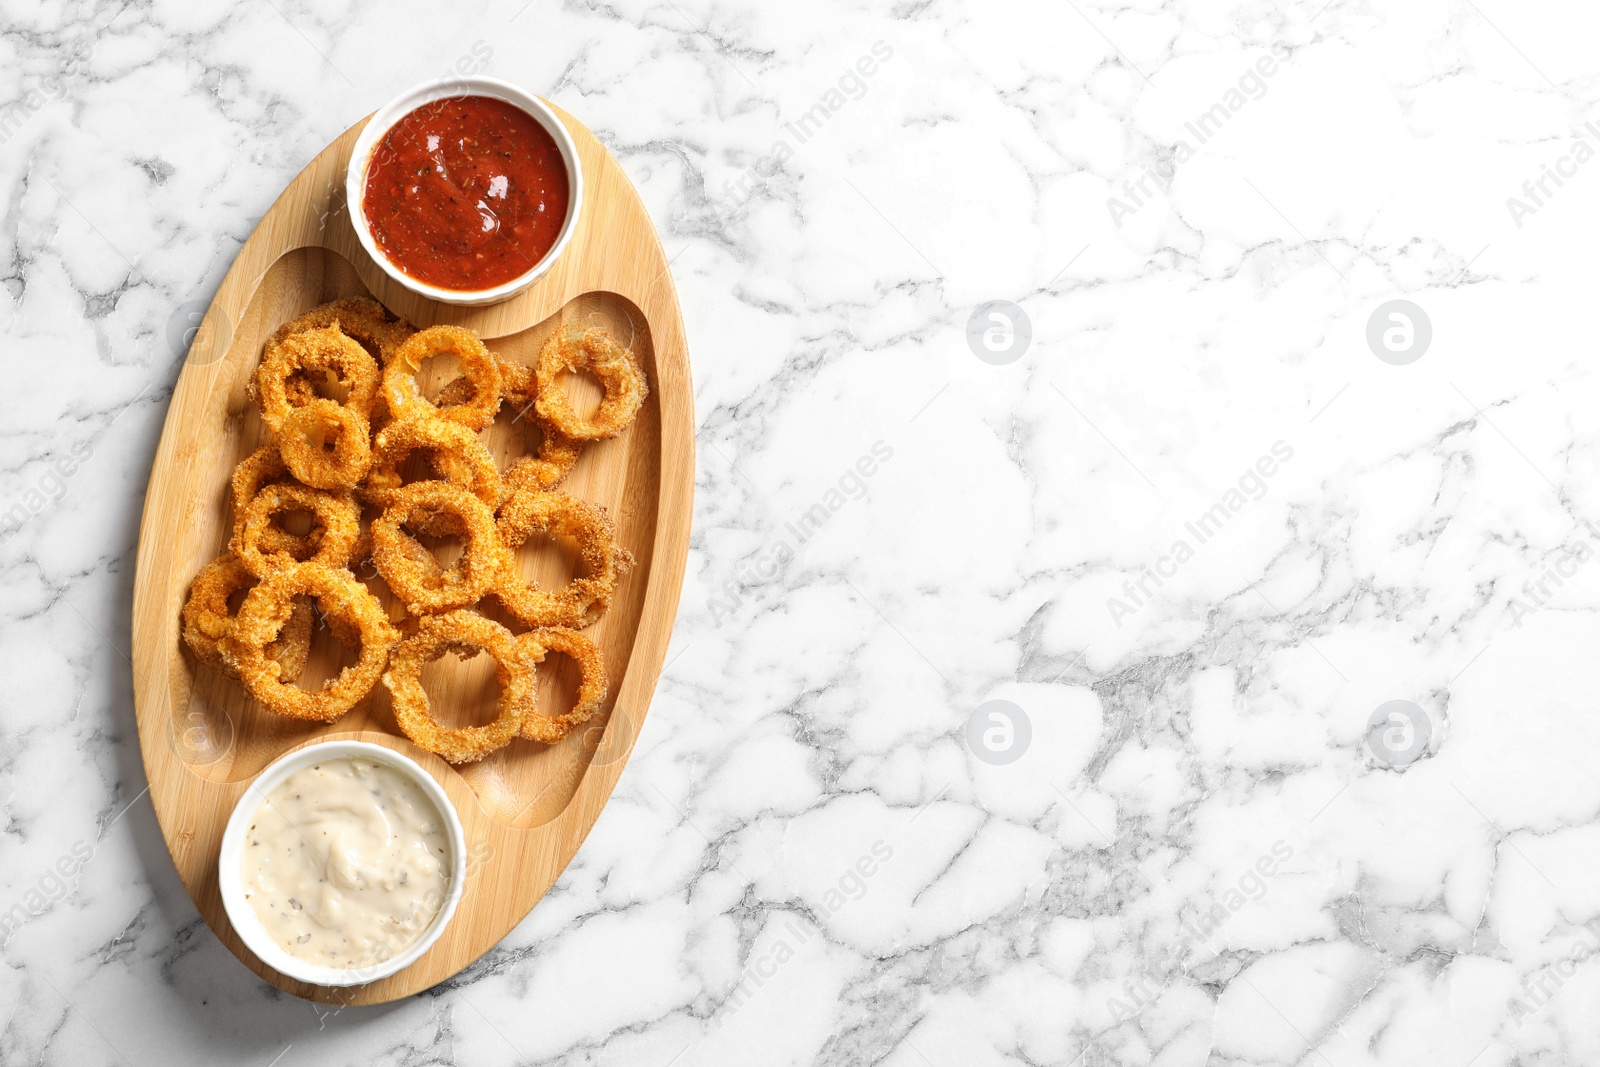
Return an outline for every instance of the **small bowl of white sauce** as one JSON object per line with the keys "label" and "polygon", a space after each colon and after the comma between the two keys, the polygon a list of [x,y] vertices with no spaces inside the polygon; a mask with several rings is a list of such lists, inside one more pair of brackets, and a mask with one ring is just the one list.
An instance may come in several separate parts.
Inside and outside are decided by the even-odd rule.
{"label": "small bowl of white sauce", "polygon": [[465,836],[456,811],[439,783],[417,763],[392,749],[361,741],[329,741],[296,750],[267,767],[239,798],[222,838],[218,877],[223,903],[234,930],[256,956],[279,973],[312,985],[339,987],[365,984],[396,973],[420,957],[440,936],[460,903],[466,876]]}

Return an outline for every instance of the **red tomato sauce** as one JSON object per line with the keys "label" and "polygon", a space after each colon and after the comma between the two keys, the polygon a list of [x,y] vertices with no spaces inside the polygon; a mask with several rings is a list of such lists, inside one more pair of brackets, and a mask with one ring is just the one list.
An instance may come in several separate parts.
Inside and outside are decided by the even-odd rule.
{"label": "red tomato sauce", "polygon": [[485,96],[465,96],[430,102],[409,112],[385,134],[373,151],[363,194],[363,210],[378,248],[403,273],[426,284],[453,290],[483,290],[511,281],[533,268],[555,244],[568,213],[569,186],[565,163],[555,140],[534,118],[511,104]]}

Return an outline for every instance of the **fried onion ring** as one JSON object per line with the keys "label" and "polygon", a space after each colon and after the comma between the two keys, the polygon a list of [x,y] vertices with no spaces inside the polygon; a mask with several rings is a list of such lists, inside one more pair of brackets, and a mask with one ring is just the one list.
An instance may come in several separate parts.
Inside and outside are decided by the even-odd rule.
{"label": "fried onion ring", "polygon": [[[570,438],[581,441],[606,439],[619,435],[634,419],[648,393],[648,384],[634,356],[601,327],[593,327],[585,331],[557,330],[543,346],[535,367],[537,386],[536,412]],[[586,419],[579,417],[557,382],[562,374],[586,369],[600,381],[605,394],[597,410]]]}
{"label": "fried onion ring", "polygon": [[[394,713],[399,727],[415,744],[455,764],[477,761],[504,746],[522,731],[535,699],[535,668],[529,652],[535,647],[513,636],[504,626],[473,612],[459,610],[418,620],[417,632],[396,646],[382,680],[391,692]],[[431,715],[428,698],[420,680],[421,668],[451,651],[464,660],[472,658],[479,650],[495,658],[500,691],[497,718],[491,724],[450,729],[441,726]]]}
{"label": "fried onion ring", "polygon": [[572,708],[560,716],[544,716],[531,709],[523,723],[520,737],[550,745],[561,740],[575,727],[587,721],[597,712],[607,695],[608,685],[600,650],[591,640],[574,630],[563,628],[542,628],[522,634],[516,639],[529,647],[532,662],[542,662],[548,651],[560,652],[571,657],[580,666],[581,678],[578,693]]}
{"label": "fried onion ring", "polygon": [[[454,326],[436,326],[416,333],[402,345],[383,372],[383,391],[390,413],[397,419],[428,415],[463,425],[474,431],[482,430],[491,424],[499,407],[501,383],[498,362],[473,331]],[[421,394],[416,377],[425,361],[435,355],[455,356],[473,389],[470,399],[441,408]]]}
{"label": "fried onion ring", "polygon": [[319,525],[307,536],[314,552],[308,561],[332,568],[342,568],[347,565],[360,537],[360,508],[348,494],[336,494],[303,486],[278,484],[263,487],[245,507],[241,523],[230,542],[230,550],[251,573],[263,578],[271,571],[301,562],[285,551],[274,551],[265,544],[264,533],[271,526],[273,516],[284,511],[310,511]]}
{"label": "fried onion ring", "polygon": [[281,343],[291,335],[337,324],[343,333],[360,343],[381,363],[386,365],[400,346],[417,331],[409,322],[394,317],[379,303],[370,297],[358,296],[333,301],[314,308],[278,328],[268,342],[268,348]]}
{"label": "fried onion ring", "polygon": [[[374,563],[387,584],[408,610],[418,614],[433,614],[471,605],[496,585],[507,556],[496,529],[493,513],[481,500],[460,487],[443,481],[418,482],[395,491],[390,503],[371,526]],[[403,529],[424,519],[465,541],[464,553],[447,569],[440,568],[431,554]]]}
{"label": "fried onion ring", "polygon": [[[294,482],[275,443],[269,441],[259,447],[236,466],[230,481],[232,497],[233,531],[236,536],[243,530],[245,509],[264,485]],[[294,560],[305,560],[315,552],[315,545],[308,535],[292,533],[274,524],[270,524],[261,531],[259,545],[264,552],[290,555]]]}
{"label": "fried onion ring", "polygon": [[464,426],[437,418],[419,417],[392,423],[376,434],[372,465],[361,495],[366,502],[381,508],[389,507],[404,483],[400,468],[413,452],[421,450],[427,453],[434,472],[438,477],[469,491],[491,509],[499,505],[502,494],[501,479],[489,452],[473,431]]}
{"label": "fried onion ring", "polygon": [[[182,638],[199,661],[230,677],[235,675],[224,660],[220,645],[233,629],[234,617],[227,604],[231,594],[254,587],[258,580],[233,555],[224,555],[213,560],[197,573],[182,613]],[[296,600],[288,620],[279,634],[265,649],[265,655],[278,662],[282,679],[293,681],[302,673],[308,659],[313,620],[312,606],[308,600]]]}
{"label": "fried onion ring", "polygon": [[325,372],[333,373],[348,393],[343,404],[369,417],[381,382],[377,361],[357,342],[346,335],[335,324],[288,335],[280,342],[269,346],[254,378],[256,396],[262,412],[262,421],[275,433],[280,432],[289,413],[301,401],[307,401],[304,375]]}
{"label": "fried onion ring", "polygon": [[[493,592],[517,621],[526,627],[587,627],[602,617],[609,608],[619,574],[632,564],[632,555],[618,545],[612,521],[602,507],[558,493],[520,490],[503,506],[496,524],[509,558]],[[514,553],[535,530],[576,539],[587,575],[574,579],[555,593],[540,590],[517,570]]]}
{"label": "fried onion ring", "polygon": [[[242,684],[268,710],[294,719],[334,722],[369,693],[378,680],[399,637],[376,598],[348,573],[311,562],[288,566],[267,576],[247,595],[221,648],[224,661],[236,672]],[[312,597],[325,617],[334,618],[360,632],[360,658],[313,693],[284,681],[280,666],[266,657],[265,649],[287,625],[298,597]]]}
{"label": "fried onion ring", "polygon": [[350,490],[360,483],[371,467],[372,457],[368,420],[357,410],[320,397],[291,410],[283,422],[279,445],[281,457],[293,475],[303,483],[314,488],[329,490]]}

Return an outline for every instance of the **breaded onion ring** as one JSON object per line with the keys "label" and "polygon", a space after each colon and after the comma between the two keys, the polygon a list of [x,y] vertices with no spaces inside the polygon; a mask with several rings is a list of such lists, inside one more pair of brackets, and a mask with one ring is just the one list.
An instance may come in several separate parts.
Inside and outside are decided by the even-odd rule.
{"label": "breaded onion ring", "polygon": [[[496,524],[508,554],[506,566],[493,592],[520,624],[531,627],[586,627],[601,618],[609,608],[619,574],[631,564],[633,557],[618,545],[612,521],[602,507],[558,493],[520,490],[503,506]],[[554,593],[540,590],[517,569],[514,553],[535,530],[576,539],[585,573]]]}
{"label": "breaded onion ring", "polygon": [[251,573],[263,578],[271,571],[300,562],[287,552],[270,550],[263,542],[265,531],[271,526],[273,516],[284,511],[310,511],[318,524],[308,537],[313,548],[313,555],[307,560],[330,568],[342,568],[347,565],[360,536],[360,508],[348,494],[336,494],[303,486],[282,484],[265,486],[246,506],[242,516],[243,521],[230,542],[230,550]]}
{"label": "breaded onion ring", "polygon": [[[294,483],[275,442],[264,443],[236,466],[230,481],[232,497],[233,529],[235,537],[243,530],[245,509],[264,485]],[[305,560],[313,554],[315,546],[309,535],[291,533],[274,524],[270,524],[260,533],[259,544],[263,552],[288,555],[297,560]]]}
{"label": "breaded onion ring", "polygon": [[[535,366],[537,386],[536,411],[568,437],[581,441],[616,437],[633,421],[649,391],[645,377],[632,353],[617,343],[604,328],[593,327],[584,331],[558,329],[545,344]],[[597,410],[587,419],[580,418],[557,383],[561,374],[586,369],[600,381],[605,394]]]}
{"label": "breaded onion ring", "polygon": [[[522,730],[535,700],[535,668],[529,654],[533,647],[514,637],[508,629],[476,613],[459,610],[418,620],[417,632],[403,641],[393,651],[383,681],[392,694],[392,705],[399,727],[414,743],[456,765],[479,760],[505,745]],[[500,691],[497,719],[491,724],[450,729],[441,726],[431,715],[428,698],[420,680],[420,671],[428,663],[451,651],[464,660],[472,658],[480,650],[495,658]]]}
{"label": "breaded onion ring", "polygon": [[[267,576],[248,594],[221,649],[224,661],[236,672],[242,684],[268,710],[291,718],[327,722],[336,720],[367,695],[378,680],[399,637],[376,598],[347,572],[312,563],[290,565]],[[284,682],[279,665],[266,657],[265,649],[285,627],[298,597],[312,597],[325,617],[335,618],[359,631],[361,642],[359,659],[313,693]]]}
{"label": "breaded onion ring", "polygon": [[[493,514],[476,496],[448,482],[420,482],[397,490],[382,514],[372,523],[373,559],[379,573],[408,610],[418,614],[438,613],[471,605],[496,585],[507,555],[498,535]],[[423,519],[465,540],[465,550],[448,570],[440,568],[431,554],[403,529]]]}
{"label": "breaded onion ring", "polygon": [[[234,676],[222,657],[221,644],[233,628],[234,618],[228,606],[228,597],[241,590],[249,590],[258,580],[233,555],[224,555],[213,560],[200,570],[193,581],[189,597],[182,611],[182,638],[199,661],[228,676]],[[290,682],[300,676],[308,660],[313,620],[312,606],[308,600],[296,600],[291,615],[276,639],[267,646],[265,654],[279,664],[281,677]]]}
{"label": "breaded onion ring", "polygon": [[292,410],[284,419],[279,444],[282,459],[294,476],[309,487],[330,490],[351,490],[366,476],[372,461],[368,421],[358,410],[320,397]]}
{"label": "breaded onion ring", "polygon": [[[436,326],[416,333],[402,345],[383,372],[383,392],[391,415],[398,420],[418,416],[432,416],[463,425],[474,431],[482,430],[492,423],[500,403],[500,379],[497,361],[473,331],[453,326]],[[430,356],[454,355],[474,390],[469,400],[441,408],[422,395],[415,378],[423,364]]]}
{"label": "breaded onion ring", "polygon": [[401,468],[412,453],[420,450],[427,453],[434,472],[438,477],[469,491],[491,509],[498,507],[502,494],[501,480],[492,457],[475,432],[461,425],[436,418],[420,417],[393,422],[375,436],[372,466],[361,494],[365,502],[381,508],[389,507],[403,483]]}
{"label": "breaded onion ring", "polygon": [[291,383],[306,380],[301,375],[311,372],[332,372],[348,392],[344,404],[366,416],[371,414],[380,383],[380,372],[376,360],[358,343],[334,325],[291,334],[280,342],[269,347],[255,375],[256,396],[262,412],[262,421],[275,433],[281,432],[284,421],[298,400],[306,400],[304,386]]}
{"label": "breaded onion ring", "polygon": [[267,343],[269,349],[292,335],[337,324],[343,333],[360,343],[382,364],[387,364],[399,348],[417,330],[410,323],[392,316],[380,303],[369,297],[359,296],[337,300],[312,309],[278,328]]}
{"label": "breaded onion ring", "polygon": [[542,662],[547,651],[561,652],[574,659],[581,671],[581,681],[573,707],[560,716],[545,716],[532,709],[524,719],[521,734],[523,738],[548,744],[560,741],[575,727],[587,721],[597,712],[607,695],[608,687],[602,656],[597,646],[585,636],[573,630],[564,628],[542,628],[520,635],[516,640],[529,647],[532,660],[536,663]]}

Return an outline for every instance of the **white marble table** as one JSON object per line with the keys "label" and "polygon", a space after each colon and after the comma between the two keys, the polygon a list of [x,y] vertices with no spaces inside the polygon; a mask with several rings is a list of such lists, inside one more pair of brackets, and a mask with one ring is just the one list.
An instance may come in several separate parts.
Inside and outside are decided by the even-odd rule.
{"label": "white marble table", "polygon": [[[869,14],[846,4],[261,3],[8,6],[0,28],[0,306],[7,376],[0,416],[0,1063],[57,1065],[791,1064],[1579,1064],[1600,1062],[1600,727],[1593,677],[1600,626],[1600,385],[1595,376],[1600,87],[1593,5],[1259,0],[1236,5],[900,3]],[[506,941],[454,981],[389,1007],[329,1012],[271,990],[225,952],[185,897],[145,798],[126,661],[133,554],[146,478],[182,352],[181,332],[276,194],[325,143],[393,93],[460,62],[540,91],[592,126],[640,187],[674,264],[692,349],[700,428],[695,533],[674,647],[638,748],[607,811],[556,888]]]}

